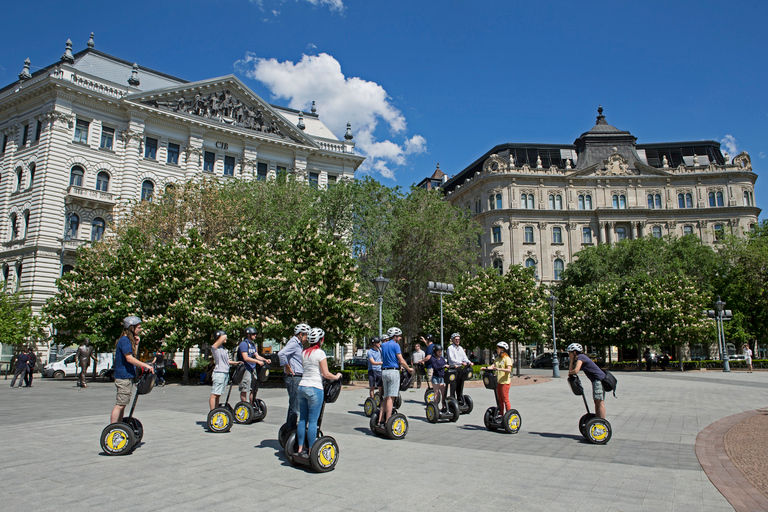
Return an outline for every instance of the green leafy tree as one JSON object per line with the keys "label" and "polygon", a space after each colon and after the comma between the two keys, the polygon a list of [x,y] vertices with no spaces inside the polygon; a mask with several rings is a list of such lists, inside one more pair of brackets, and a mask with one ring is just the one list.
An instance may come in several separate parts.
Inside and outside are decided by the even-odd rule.
{"label": "green leafy tree", "polygon": [[18,346],[44,338],[43,324],[37,316],[33,315],[30,303],[21,293],[6,293],[0,292],[0,343]]}

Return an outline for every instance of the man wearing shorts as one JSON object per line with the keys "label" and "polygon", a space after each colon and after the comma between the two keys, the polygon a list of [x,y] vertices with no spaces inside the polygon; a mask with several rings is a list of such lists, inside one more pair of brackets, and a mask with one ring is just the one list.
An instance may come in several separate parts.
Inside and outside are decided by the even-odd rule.
{"label": "man wearing shorts", "polygon": [[431,382],[434,370],[431,363],[431,359],[433,355],[435,346],[433,342],[434,336],[430,334],[425,338],[421,336],[421,341],[425,343],[425,358],[421,361],[425,368],[426,374],[426,378],[427,388],[431,390]]}
{"label": "man wearing shorts", "polygon": [[592,382],[593,390],[593,397],[595,405],[595,413],[598,418],[606,418],[606,411],[604,399],[605,393],[603,388],[602,381],[605,377],[605,373],[597,366],[597,364],[584,354],[582,346],[577,343],[572,343],[566,348],[570,358],[569,370],[568,375],[576,375],[579,371],[583,369],[586,376]]}
{"label": "man wearing shorts", "polygon": [[115,383],[117,389],[116,398],[116,403],[111,414],[110,424],[122,421],[125,409],[130,401],[133,385],[133,380],[136,375],[135,366],[140,366],[153,373],[155,369],[150,365],[140,361],[134,356],[138,351],[138,347],[142,330],[141,319],[135,316],[128,316],[123,321],[123,334],[117,341],[113,364]]}
{"label": "man wearing shorts", "polygon": [[414,371],[408,365],[402,356],[401,349],[399,343],[402,338],[402,332],[398,327],[393,327],[387,330],[390,341],[381,345],[382,357],[382,379],[384,391],[382,399],[382,408],[379,419],[380,423],[385,424],[392,413],[394,398],[399,394],[400,380],[399,368],[402,367],[412,373]]}
{"label": "man wearing shorts", "polygon": [[383,393],[382,384],[382,359],[380,338],[374,336],[371,340],[371,348],[367,351],[368,365],[369,391],[370,398],[373,399],[377,388]]}
{"label": "man wearing shorts", "polygon": [[270,364],[267,360],[258,354],[257,347],[254,341],[256,334],[256,329],[252,327],[248,327],[245,331],[246,335],[244,340],[240,344],[238,348],[238,355],[237,360],[245,363],[246,371],[239,385],[240,397],[241,401],[248,401],[248,393],[250,390],[250,402],[253,403],[257,386],[258,379],[253,374],[256,364],[265,365]]}

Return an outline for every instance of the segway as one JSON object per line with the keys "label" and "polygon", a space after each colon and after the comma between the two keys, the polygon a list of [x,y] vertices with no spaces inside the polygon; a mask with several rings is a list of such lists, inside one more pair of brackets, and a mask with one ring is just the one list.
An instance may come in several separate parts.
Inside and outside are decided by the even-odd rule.
{"label": "segway", "polygon": [[434,388],[434,384],[433,387],[428,387],[425,391],[424,396],[424,400],[425,404],[428,404],[435,401],[435,396],[436,394]]}
{"label": "segway", "polygon": [[317,472],[328,472],[334,469],[339,459],[339,448],[335,439],[330,436],[324,436],[320,429],[324,413],[325,405],[336,401],[341,391],[341,379],[334,381],[324,381],[324,400],[317,423],[318,431],[317,439],[312,444],[308,452],[308,456],[304,457],[297,455],[298,450],[297,429],[293,428],[286,435],[284,448],[286,456],[290,464],[308,466]]}
{"label": "segway", "polygon": [[104,453],[111,456],[116,455],[124,455],[130,453],[136,447],[143,437],[143,427],[139,419],[132,417],[137,403],[138,396],[150,393],[154,386],[155,380],[155,375],[147,370],[141,374],[136,383],[136,389],[132,406],[129,415],[120,422],[113,423],[109,425],[102,431],[101,436],[100,443]]}
{"label": "segway", "polygon": [[[381,406],[381,394],[378,390],[374,394],[373,400],[369,397],[365,399],[364,406],[364,412],[367,417],[369,417],[378,410]],[[401,407],[402,403],[402,397],[400,393],[393,400],[393,407],[397,408]]]}
{"label": "segway", "polygon": [[266,404],[263,400],[256,398],[259,387],[259,382],[264,382],[268,379],[269,369],[267,365],[259,365],[259,367],[253,371],[251,388],[253,392],[253,399],[249,401],[241,401],[236,404],[234,410],[234,422],[241,424],[248,424],[261,421],[267,416],[267,408]]}
{"label": "segway", "polygon": [[[397,408],[403,403],[399,392],[393,401],[393,405],[392,414],[384,426],[380,425],[378,419],[379,415],[379,411],[374,411],[371,416],[369,425],[371,429],[376,435],[389,437],[389,439],[396,440],[402,439],[406,436],[408,428],[408,421],[405,415],[397,412]],[[414,377],[412,373],[400,369],[401,376],[400,381],[400,391],[404,391],[408,389]]]}
{"label": "segway", "polygon": [[[229,399],[233,385],[240,383],[245,373],[246,369],[244,364],[232,365],[230,380],[229,387],[226,400],[224,404],[220,404],[210,411],[207,417],[207,426],[209,431],[213,433],[225,433],[229,431],[236,417],[233,409],[229,404]],[[241,421],[245,418],[244,414],[246,409],[241,406],[240,411],[241,415]],[[245,404],[250,406],[249,402],[239,402],[237,405]]]}
{"label": "segway", "polygon": [[590,443],[597,444],[605,444],[610,440],[612,433],[611,425],[606,419],[598,417],[590,411],[581,381],[577,375],[572,375],[568,377],[568,381],[574,394],[582,396],[587,413],[580,418],[579,423],[579,431]]}
{"label": "segway", "polygon": [[439,393],[433,392],[433,400],[427,403],[426,410],[426,418],[431,423],[436,423],[440,421],[446,420],[450,422],[456,422],[461,414],[458,403],[454,398],[447,396],[445,400],[446,404],[446,410],[444,411],[439,407],[440,399]]}
{"label": "segway", "polygon": [[464,380],[472,380],[473,371],[472,366],[465,366],[445,368],[445,378],[446,384],[449,390],[448,395],[456,400],[461,414],[470,414],[473,409],[473,402],[471,396],[463,394]]}
{"label": "segway", "polygon": [[491,431],[496,431],[502,428],[506,433],[515,434],[520,430],[522,424],[522,420],[521,416],[517,410],[511,409],[502,415],[500,414],[501,408],[501,402],[498,396],[497,389],[497,379],[495,371],[486,370],[483,374],[483,381],[486,389],[493,390],[497,406],[488,408],[484,415],[484,422],[487,429]]}

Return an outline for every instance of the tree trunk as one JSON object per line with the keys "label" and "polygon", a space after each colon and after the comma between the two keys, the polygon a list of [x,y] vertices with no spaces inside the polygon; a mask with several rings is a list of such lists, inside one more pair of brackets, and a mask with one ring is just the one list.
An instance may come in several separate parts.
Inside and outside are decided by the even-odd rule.
{"label": "tree trunk", "polygon": [[189,347],[185,347],[183,353],[183,384],[187,386],[189,379]]}

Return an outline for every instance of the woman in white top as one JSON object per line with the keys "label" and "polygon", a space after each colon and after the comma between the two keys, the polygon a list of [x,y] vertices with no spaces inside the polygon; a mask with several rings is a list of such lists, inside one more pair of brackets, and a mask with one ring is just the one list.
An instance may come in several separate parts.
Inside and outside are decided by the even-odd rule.
{"label": "woman in white top", "polygon": [[748,367],[748,373],[752,373],[753,369],[752,360],[752,352],[748,344],[746,342],[743,346],[743,351],[745,358],[746,363]]}
{"label": "woman in white top", "polygon": [[319,328],[312,328],[308,336],[309,347],[303,351],[302,357],[303,361],[303,376],[299,384],[298,397],[300,416],[297,429],[298,450],[297,455],[303,457],[308,456],[309,448],[317,437],[317,424],[323,403],[324,393],[322,378],[329,380],[339,380],[342,376],[341,372],[334,375],[329,372],[325,353],[320,347],[324,339],[324,331]]}

